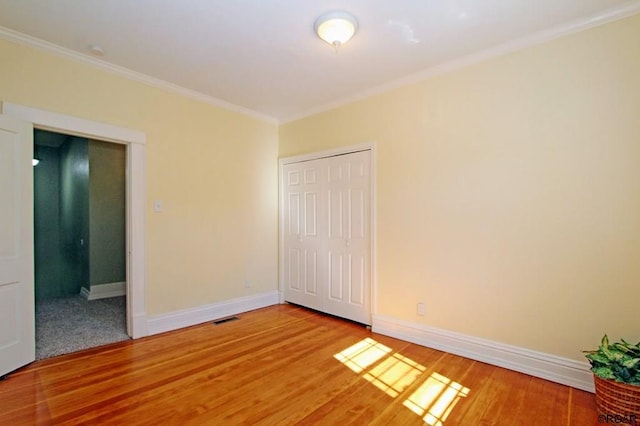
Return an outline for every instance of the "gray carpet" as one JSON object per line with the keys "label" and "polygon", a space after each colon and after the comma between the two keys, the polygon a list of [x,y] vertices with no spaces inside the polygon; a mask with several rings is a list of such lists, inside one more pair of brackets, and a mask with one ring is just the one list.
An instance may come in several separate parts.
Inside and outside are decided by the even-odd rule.
{"label": "gray carpet", "polygon": [[38,360],[129,339],[126,333],[126,305],[125,296],[94,300],[90,301],[79,295],[40,301],[36,301],[36,359]]}

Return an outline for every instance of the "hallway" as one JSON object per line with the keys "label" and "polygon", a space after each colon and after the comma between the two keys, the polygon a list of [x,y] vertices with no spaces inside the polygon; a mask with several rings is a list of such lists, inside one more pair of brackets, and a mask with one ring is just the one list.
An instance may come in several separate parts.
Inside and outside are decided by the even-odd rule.
{"label": "hallway", "polygon": [[36,301],[36,360],[39,360],[129,339],[126,333],[126,300],[124,296],[93,300],[90,301],[79,295],[70,296]]}

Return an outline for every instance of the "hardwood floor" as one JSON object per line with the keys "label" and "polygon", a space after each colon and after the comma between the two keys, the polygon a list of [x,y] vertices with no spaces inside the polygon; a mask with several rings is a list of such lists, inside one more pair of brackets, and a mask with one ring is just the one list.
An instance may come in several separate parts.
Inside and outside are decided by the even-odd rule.
{"label": "hardwood floor", "polygon": [[240,320],[215,325],[211,323],[133,341],[124,342],[37,362],[15,372],[0,384],[0,425],[62,424],[117,424],[122,425],[191,424],[224,425],[229,424],[418,425],[422,424],[469,425],[597,425],[594,396],[589,393],[475,361],[372,333],[362,326],[290,305],[279,305],[239,315]]}

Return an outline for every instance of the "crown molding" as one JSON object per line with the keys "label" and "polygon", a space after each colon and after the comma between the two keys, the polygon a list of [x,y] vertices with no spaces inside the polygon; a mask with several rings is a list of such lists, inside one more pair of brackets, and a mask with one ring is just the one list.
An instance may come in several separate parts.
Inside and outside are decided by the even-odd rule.
{"label": "crown molding", "polygon": [[280,124],[284,124],[333,109],[405,86],[419,82],[498,57],[553,40],[561,37],[579,32],[625,18],[640,13],[640,0],[633,0],[616,7],[604,10],[596,14],[587,16],[570,22],[492,47],[488,49],[457,58],[451,61],[434,66],[382,85],[377,86],[337,100],[318,106],[280,120]]}
{"label": "crown molding", "polygon": [[596,14],[584,17],[556,27],[538,32],[528,36],[501,44],[479,52],[457,58],[451,61],[431,67],[385,84],[374,87],[309,109],[280,119],[202,93],[113,64],[4,27],[0,27],[0,38],[39,49],[83,63],[126,78],[198,101],[264,121],[273,124],[284,124],[333,109],[373,96],[444,74],[520,50],[550,41],[563,36],[579,32],[640,13],[640,0],[633,0],[613,8],[607,9]]}
{"label": "crown molding", "polygon": [[0,38],[13,42],[35,48],[85,64],[95,67],[107,72],[182,96],[214,106],[274,124],[278,124],[278,120],[270,116],[193,90],[120,66],[98,59],[22,33],[0,26]]}

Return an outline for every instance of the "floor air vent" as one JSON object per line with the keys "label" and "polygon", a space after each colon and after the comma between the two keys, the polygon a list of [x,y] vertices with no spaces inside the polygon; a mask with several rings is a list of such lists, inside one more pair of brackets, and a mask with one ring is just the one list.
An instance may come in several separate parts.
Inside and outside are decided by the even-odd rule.
{"label": "floor air vent", "polygon": [[220,325],[229,322],[238,320],[241,318],[234,316],[230,317],[224,318],[214,321],[213,322],[214,325]]}

